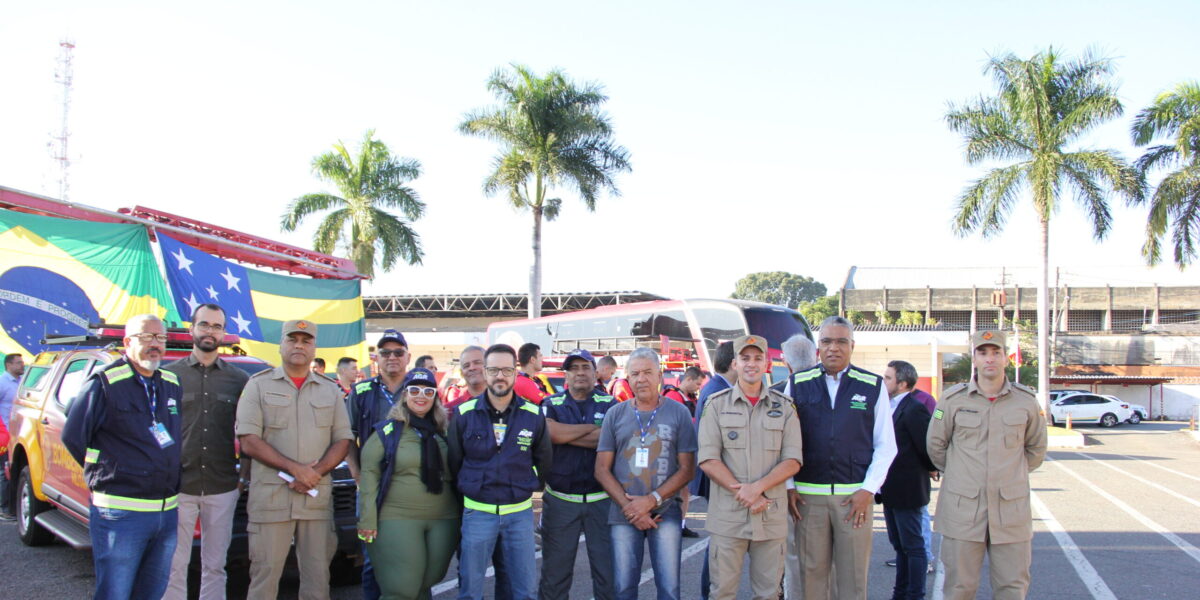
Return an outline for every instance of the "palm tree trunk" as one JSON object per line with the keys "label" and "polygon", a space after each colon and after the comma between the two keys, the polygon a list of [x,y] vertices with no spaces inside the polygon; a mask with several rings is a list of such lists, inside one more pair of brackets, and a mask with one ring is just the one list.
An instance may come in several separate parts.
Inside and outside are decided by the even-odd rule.
{"label": "palm tree trunk", "polygon": [[1038,388],[1037,392],[1038,402],[1044,415],[1049,415],[1048,399],[1049,385],[1049,369],[1051,358],[1049,347],[1048,329],[1051,325],[1048,316],[1048,283],[1049,271],[1048,248],[1048,235],[1049,227],[1048,218],[1043,217],[1040,221],[1041,231],[1040,241],[1042,262],[1041,275],[1037,293],[1038,363]]}
{"label": "palm tree trunk", "polygon": [[533,235],[532,239],[533,261],[530,274],[530,285],[528,303],[528,318],[537,318],[541,316],[541,244],[542,210],[539,206],[534,206],[531,211],[534,219]]}

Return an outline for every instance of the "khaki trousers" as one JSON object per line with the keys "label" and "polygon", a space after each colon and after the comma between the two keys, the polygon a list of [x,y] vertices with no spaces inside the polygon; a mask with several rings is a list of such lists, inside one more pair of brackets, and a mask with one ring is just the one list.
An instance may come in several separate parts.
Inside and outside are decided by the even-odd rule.
{"label": "khaki trousers", "polygon": [[760,541],[710,534],[708,556],[711,585],[709,595],[709,600],[734,600],[737,595],[743,564],[747,553],[750,558],[749,574],[753,600],[777,600],[780,592],[780,583],[783,576],[786,542],[785,538]]}
{"label": "khaki trousers", "polygon": [[992,596],[995,600],[1025,600],[1030,583],[1031,541],[999,544],[961,540],[943,536],[941,557],[946,573],[943,591],[945,600],[973,600],[980,583],[982,564],[986,553],[989,559]]}
{"label": "khaki trousers", "polygon": [[316,520],[297,520],[274,523],[247,523],[249,553],[251,562],[250,575],[251,580],[247,596],[248,600],[273,600],[277,597],[279,581],[294,538],[300,578],[299,595],[300,600],[326,600],[330,599],[329,566],[338,546],[332,519]]}
{"label": "khaki trousers", "polygon": [[225,493],[201,495],[178,494],[178,513],[179,517],[177,543],[171,566],[169,586],[164,598],[168,600],[186,600],[189,565],[192,557],[192,548],[197,516],[201,525],[201,567],[200,600],[223,600],[226,595],[226,558],[231,539],[233,518],[240,492],[236,489]]}
{"label": "khaki trousers", "polygon": [[802,496],[805,503],[800,508],[802,519],[800,523],[800,562],[803,579],[804,600],[866,600],[868,570],[872,546],[872,519],[857,529],[843,520],[849,515],[850,505],[842,506],[841,503],[851,497],[846,495],[806,495]]}
{"label": "khaki trousers", "polygon": [[802,529],[799,522],[794,519],[789,514],[788,533],[786,540],[786,552],[785,571],[783,588],[785,600],[803,600],[803,577],[800,559],[801,533]]}

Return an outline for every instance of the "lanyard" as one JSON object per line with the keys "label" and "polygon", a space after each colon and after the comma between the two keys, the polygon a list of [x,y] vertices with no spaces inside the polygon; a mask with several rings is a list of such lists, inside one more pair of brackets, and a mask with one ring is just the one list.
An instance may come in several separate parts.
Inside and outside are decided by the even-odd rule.
{"label": "lanyard", "polygon": [[637,421],[640,432],[640,446],[644,448],[646,436],[649,432],[657,412],[662,405],[661,398],[658,405],[651,413],[646,426],[643,426],[640,417],[640,413],[635,405],[634,410],[635,418]]}
{"label": "lanyard", "polygon": [[147,396],[149,402],[152,421],[157,423],[156,413],[157,411],[157,386],[151,381],[147,381],[147,379],[140,374],[137,374],[137,379],[142,386]]}
{"label": "lanyard", "polygon": [[394,405],[395,401],[394,399],[394,395],[388,390],[387,385],[380,381],[380,385],[379,389],[385,399],[388,401],[389,405]]}

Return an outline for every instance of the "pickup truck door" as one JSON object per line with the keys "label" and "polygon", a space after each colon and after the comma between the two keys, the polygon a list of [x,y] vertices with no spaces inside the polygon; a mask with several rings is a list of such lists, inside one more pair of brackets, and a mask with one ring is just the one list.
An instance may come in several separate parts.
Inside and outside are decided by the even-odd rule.
{"label": "pickup truck door", "polygon": [[44,404],[42,438],[43,457],[47,462],[44,469],[45,476],[44,485],[50,486],[53,490],[45,490],[48,496],[57,503],[62,504],[63,500],[55,492],[61,493],[77,503],[76,508],[89,506],[89,492],[83,478],[82,468],[67,451],[61,440],[61,436],[67,410],[96,364],[92,357],[80,356],[71,359],[65,366],[62,374],[50,390],[48,401]]}

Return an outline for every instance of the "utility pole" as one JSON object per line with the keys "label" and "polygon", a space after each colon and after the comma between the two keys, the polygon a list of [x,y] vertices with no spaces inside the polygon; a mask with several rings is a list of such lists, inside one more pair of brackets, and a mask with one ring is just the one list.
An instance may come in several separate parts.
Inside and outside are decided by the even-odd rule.
{"label": "utility pole", "polygon": [[69,189],[69,181],[68,176],[70,161],[68,150],[69,130],[68,126],[72,87],[73,83],[73,51],[75,47],[74,42],[68,39],[64,39],[59,43],[60,49],[54,80],[62,86],[62,106],[61,127],[57,136],[52,136],[53,159],[59,162],[59,200],[68,201]]}

